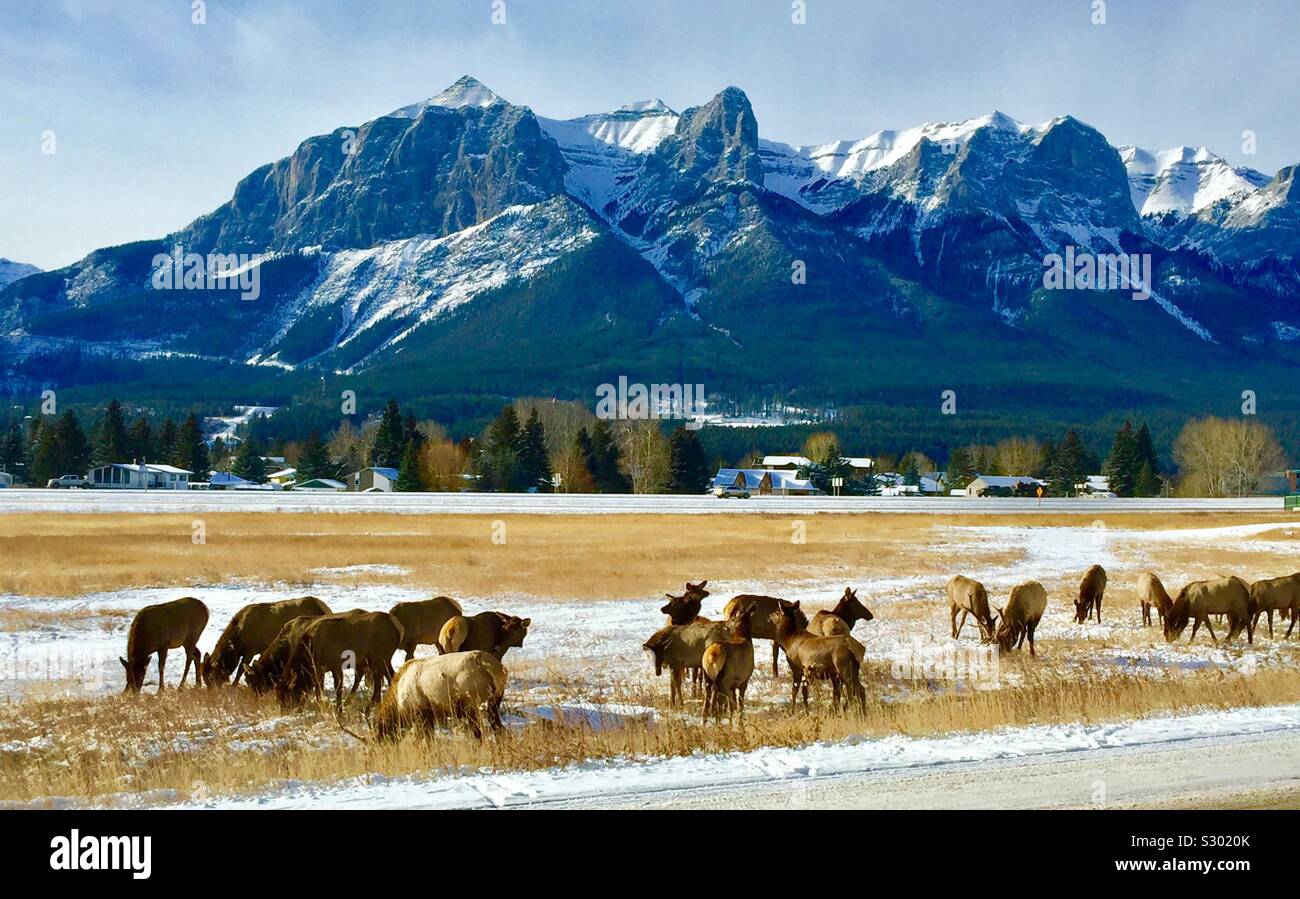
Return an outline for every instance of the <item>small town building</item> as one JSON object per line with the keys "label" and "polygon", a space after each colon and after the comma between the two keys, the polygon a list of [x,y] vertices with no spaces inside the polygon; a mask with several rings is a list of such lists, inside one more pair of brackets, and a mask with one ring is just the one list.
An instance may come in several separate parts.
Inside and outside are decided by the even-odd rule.
{"label": "small town building", "polygon": [[248,485],[256,486],[251,482],[230,472],[212,471],[209,475],[207,489],[214,490],[237,489]]}
{"label": "small town building", "polygon": [[399,476],[398,469],[389,467],[366,467],[348,476],[348,489],[353,492],[392,492]]}
{"label": "small town building", "polygon": [[279,487],[286,487],[293,484],[297,473],[297,469],[293,467],[287,467],[271,473],[267,475],[267,482]]}
{"label": "small town building", "polygon": [[14,476],[10,473],[4,471],[0,471],[0,488],[11,487],[14,483]]}
{"label": "small town building", "polygon": [[92,469],[88,476],[92,487],[106,489],[163,489],[188,490],[191,472],[170,465],[149,463],[141,465],[124,463],[113,463]]}
{"label": "small town building", "polygon": [[798,478],[793,472],[776,470],[752,469],[724,469],[719,470],[711,485],[714,490],[720,489],[746,492],[752,495],[817,495],[822,493],[809,480]]}
{"label": "small town building", "polygon": [[294,484],[292,490],[297,491],[347,492],[348,486],[339,480],[323,478],[315,478]]}
{"label": "small town building", "polygon": [[1008,496],[1028,491],[1033,492],[1038,486],[1044,486],[1044,482],[1036,478],[1025,476],[1002,476],[980,475],[970,482],[965,489],[965,495],[974,497],[1003,495]]}

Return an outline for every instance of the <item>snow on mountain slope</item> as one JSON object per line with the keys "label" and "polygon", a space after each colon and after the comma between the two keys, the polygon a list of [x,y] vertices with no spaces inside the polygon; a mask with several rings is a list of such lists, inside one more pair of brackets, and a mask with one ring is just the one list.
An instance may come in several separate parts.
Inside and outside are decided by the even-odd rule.
{"label": "snow on mountain slope", "polygon": [[1266,175],[1248,168],[1234,168],[1222,158],[1205,148],[1180,147],[1161,151],[1151,151],[1129,145],[1117,148],[1128,172],[1134,205],[1141,215],[1159,215],[1171,212],[1184,216],[1196,213],[1222,200],[1236,200],[1267,184],[1269,179]]}
{"label": "snow on mountain slope", "polygon": [[565,179],[566,189],[596,210],[603,209],[625,179],[630,178],[641,163],[640,157],[651,152],[676,129],[680,116],[658,99],[626,105],[610,112],[585,116],[568,120],[539,119],[542,129],[556,141],[569,167]]}
{"label": "snow on mountain slope", "polygon": [[0,258],[0,287],[41,271],[38,267],[28,264],[16,262],[5,258]]}
{"label": "snow on mountain slope", "polygon": [[349,349],[355,342],[367,347],[348,357],[353,365],[398,343],[422,325],[487,292],[517,280],[528,280],[559,258],[594,241],[600,234],[588,214],[567,198],[557,198],[543,204],[511,207],[486,222],[443,237],[417,237],[385,243],[368,249],[338,251],[325,257],[321,276],[304,295],[304,301],[270,342],[271,353],[248,360],[256,364],[279,364],[278,348],[299,322],[313,313],[337,314],[337,327],[330,343],[317,354]]}
{"label": "snow on mountain slope", "polygon": [[472,76],[465,75],[446,89],[434,96],[391,112],[387,117],[416,118],[428,107],[435,106],[452,109],[468,107],[487,107],[499,104],[505,104],[504,100]]}

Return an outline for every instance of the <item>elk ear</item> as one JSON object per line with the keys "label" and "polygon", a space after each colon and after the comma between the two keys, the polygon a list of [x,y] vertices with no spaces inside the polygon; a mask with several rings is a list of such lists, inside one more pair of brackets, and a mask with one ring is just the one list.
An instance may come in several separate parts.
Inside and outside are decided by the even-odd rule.
{"label": "elk ear", "polygon": [[708,581],[707,579],[703,581],[698,585],[701,589],[707,586]]}
{"label": "elk ear", "polygon": [[130,669],[128,663],[125,658],[119,656],[119,660],[123,667],[125,669],[129,672]]}
{"label": "elk ear", "polygon": [[796,610],[800,608],[800,601],[794,601],[791,606],[792,610]]}
{"label": "elk ear", "polygon": [[531,618],[525,618],[521,620],[521,625],[526,628],[526,627],[530,626],[531,622]]}

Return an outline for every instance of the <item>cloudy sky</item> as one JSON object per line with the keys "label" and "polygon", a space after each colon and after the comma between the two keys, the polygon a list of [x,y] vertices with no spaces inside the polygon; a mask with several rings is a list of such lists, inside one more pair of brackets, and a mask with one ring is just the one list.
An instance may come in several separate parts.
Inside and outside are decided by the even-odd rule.
{"label": "cloudy sky", "polygon": [[[0,256],[50,267],[69,264],[96,247],[163,235],[222,203],[242,175],[290,152],[302,138],[366,120],[437,92],[464,73],[473,74],[502,96],[551,117],[569,117],[658,96],[677,110],[700,103],[731,83],[748,92],[765,137],[795,143],[817,143],[933,121],[958,120],[998,109],[1024,122],[1040,122],[1068,112],[1101,129],[1114,143],[1156,148],[1197,144],[1268,173],[1300,159],[1300,25],[1294,0],[1107,0],[1104,25],[1093,25],[1095,0],[806,0],[806,25],[792,24],[792,0],[257,0],[206,0],[206,25],[192,23],[194,0],[2,0],[0,33]],[[1248,129],[1257,133],[1257,154],[1243,155],[1241,134]],[[491,21],[504,4],[505,25]]]}

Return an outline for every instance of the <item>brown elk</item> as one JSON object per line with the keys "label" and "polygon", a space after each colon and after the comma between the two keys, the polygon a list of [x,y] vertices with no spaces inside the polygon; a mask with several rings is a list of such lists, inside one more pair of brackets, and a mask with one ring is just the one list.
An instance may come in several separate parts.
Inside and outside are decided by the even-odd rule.
{"label": "brown elk", "polygon": [[192,664],[195,668],[195,686],[199,681],[199,667],[201,659],[196,645],[208,621],[209,611],[204,603],[194,597],[184,597],[173,601],[147,606],[137,612],[130,627],[128,636],[127,657],[118,657],[125,670],[126,686],[123,692],[140,693],[150,656],[156,654],[159,672],[158,693],[162,693],[165,681],[164,672],[168,649],[183,648],[187,659],[179,686],[183,686]]}
{"label": "brown elk", "polygon": [[1250,615],[1251,603],[1249,586],[1241,579],[1234,576],[1193,582],[1183,587],[1173,602],[1164,624],[1164,634],[1169,643],[1178,638],[1184,630],[1189,620],[1194,623],[1189,642],[1193,641],[1201,624],[1206,626],[1214,643],[1218,644],[1210,619],[1210,615],[1224,615],[1228,618],[1229,630],[1224,642],[1229,643],[1245,629],[1249,642],[1253,643],[1253,628]]}
{"label": "brown elk", "polygon": [[292,650],[277,688],[281,703],[287,705],[303,697],[313,688],[317,702],[321,699],[325,672],[332,674],[336,693],[336,714],[342,714],[344,664],[350,658],[355,665],[357,678],[366,667],[374,683],[369,708],[378,702],[384,681],[393,678],[391,660],[404,638],[400,622],[387,612],[354,612],[317,617],[308,625]]}
{"label": "brown elk", "polygon": [[1099,565],[1094,564],[1086,572],[1081,582],[1078,597],[1075,601],[1077,623],[1087,623],[1095,609],[1097,623],[1101,622],[1102,601],[1107,582],[1107,576],[1105,570]]}
{"label": "brown elk", "polygon": [[245,682],[255,694],[262,695],[274,689],[282,677],[293,651],[300,641],[308,626],[320,616],[304,615],[292,619],[285,623],[275,638],[252,662],[241,664],[241,672]]}
{"label": "brown elk", "polygon": [[389,612],[403,625],[404,639],[401,649],[405,652],[404,660],[409,661],[414,655],[416,647],[421,644],[433,644],[442,653],[438,640],[442,628],[450,619],[464,614],[461,605],[453,599],[445,596],[439,596],[428,600],[399,602]]}
{"label": "brown elk", "polygon": [[756,606],[756,612],[752,620],[752,633],[754,639],[766,639],[772,641],[772,672],[774,677],[779,675],[778,662],[780,647],[776,640],[771,615],[780,609],[794,609],[801,629],[808,627],[808,620],[804,612],[796,607],[799,605],[777,597],[743,594],[731,599],[725,606],[724,617],[733,620],[745,603],[753,602]]}
{"label": "brown elk", "polygon": [[507,674],[500,660],[493,654],[481,651],[467,651],[408,660],[397,672],[375,715],[373,725],[376,738],[382,740],[396,738],[409,727],[418,727],[430,732],[441,723],[464,722],[480,740],[485,720],[494,730],[501,730],[500,708],[507,681]]}
{"label": "brown elk", "polygon": [[1300,572],[1290,575],[1257,581],[1250,585],[1250,592],[1252,604],[1251,614],[1252,618],[1251,629],[1256,630],[1260,614],[1266,614],[1268,623],[1270,640],[1273,636],[1273,619],[1275,611],[1292,619],[1284,638],[1289,638],[1295,625],[1295,613],[1300,607]]}
{"label": "brown elk", "polygon": [[832,685],[834,706],[839,706],[843,689],[845,708],[855,700],[861,712],[865,713],[865,690],[860,679],[864,647],[850,636],[816,636],[799,626],[797,613],[799,605],[797,601],[790,607],[780,606],[771,614],[771,621],[777,640],[785,654],[792,673],[792,707],[802,689],[804,709],[808,710],[808,680],[828,681]]}
{"label": "brown elk", "polygon": [[1173,602],[1160,580],[1154,573],[1147,571],[1138,576],[1137,593],[1141,607],[1144,627],[1153,625],[1152,609],[1156,609],[1162,628]]}
{"label": "brown elk", "polygon": [[990,642],[996,642],[1002,652],[1020,648],[1028,638],[1031,656],[1035,655],[1035,631],[1046,608],[1047,593],[1040,583],[1032,581],[1014,587],[1004,608],[998,609],[998,624]]}
{"label": "brown elk", "polygon": [[866,622],[873,620],[874,615],[858,598],[854,589],[846,587],[844,593],[831,611],[821,610],[815,613],[807,629],[811,634],[825,636],[848,635],[858,620]]}
{"label": "brown elk", "polygon": [[727,639],[728,623],[696,618],[688,623],[679,625],[671,624],[660,629],[643,644],[643,649],[651,653],[655,668],[655,675],[659,676],[664,668],[668,668],[670,675],[670,703],[677,706],[682,700],[682,684],[685,671],[702,668],[704,652],[710,642],[717,642]]}
{"label": "brown elk", "polygon": [[950,579],[946,586],[946,594],[950,605],[951,633],[953,639],[958,639],[969,614],[974,616],[981,633],[981,639],[986,641],[992,638],[995,624],[990,611],[986,589],[981,583],[962,575],[957,575]]}
{"label": "brown elk", "polygon": [[243,666],[268,647],[288,621],[301,616],[319,616],[331,614],[330,608],[317,597],[308,596],[300,598],[274,602],[249,604],[237,611],[219,637],[212,653],[203,656],[199,671],[203,681],[209,688],[228,683],[233,672],[237,685],[243,672]]}
{"label": "brown elk", "polygon": [[494,611],[489,611],[470,616],[455,616],[445,623],[439,635],[439,645],[443,653],[460,652],[475,650],[489,652],[499,659],[503,658],[509,648],[522,646],[531,622],[531,618],[523,618]]}
{"label": "brown elk", "polygon": [[751,603],[742,607],[725,640],[711,643],[706,647],[702,659],[702,667],[705,679],[705,690],[702,717],[706,722],[711,710],[716,720],[720,720],[723,705],[737,711],[742,722],[744,718],[744,701],[748,683],[754,669],[754,657],[752,637],[752,621],[757,606]]}

